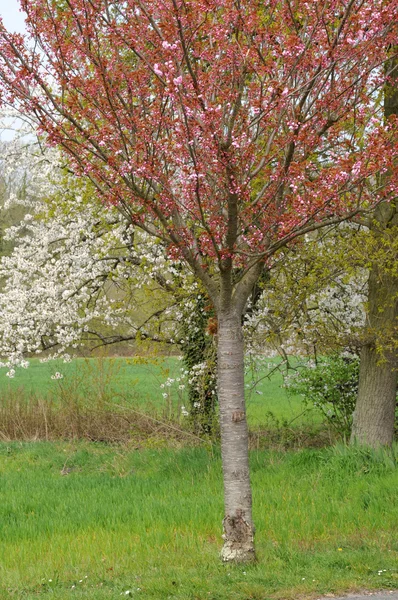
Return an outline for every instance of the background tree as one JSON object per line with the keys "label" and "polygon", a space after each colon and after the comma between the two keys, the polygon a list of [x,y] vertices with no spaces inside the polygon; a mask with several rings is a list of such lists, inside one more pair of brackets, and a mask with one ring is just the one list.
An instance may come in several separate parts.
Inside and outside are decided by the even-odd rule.
{"label": "background tree", "polygon": [[[398,209],[397,192],[390,196],[390,201],[379,204],[370,220],[369,226],[374,238],[376,249],[370,269],[368,284],[368,299],[365,343],[362,347],[358,396],[353,418],[351,443],[361,443],[373,446],[390,445],[393,440],[397,395],[398,373],[398,285],[397,255]],[[388,64],[387,68],[390,74],[384,93],[384,110],[386,126],[398,118],[398,62],[395,56]],[[382,176],[396,178],[397,168],[396,163],[393,170]],[[388,260],[380,260],[380,251],[385,254],[389,249]]]}
{"label": "background tree", "polygon": [[[215,351],[214,337],[208,334],[209,301],[188,270],[167,258],[164,246],[136,230],[117,210],[104,207],[92,185],[65,172],[59,155],[39,146],[34,126],[23,144],[19,138],[0,147],[4,174],[8,221],[5,225],[5,243],[10,250],[0,263],[0,273],[3,289],[0,296],[1,340],[0,349],[3,357],[7,357],[7,366],[24,363],[28,354],[44,352],[47,358],[76,351],[77,346],[87,352],[100,346],[121,345],[127,351],[154,351],[154,345],[160,345],[163,351],[181,349],[187,370],[183,381],[189,392],[187,406],[192,427],[197,435],[217,434],[216,404]],[[82,206],[85,213],[82,221]]]}
{"label": "background tree", "polygon": [[[357,403],[359,358],[367,348],[371,348],[380,377],[392,382],[388,404],[390,408],[387,419],[383,400],[385,393],[374,377],[371,410],[374,412],[369,431],[380,432],[373,436],[375,446],[391,442],[394,430],[396,393],[393,363],[397,345],[397,335],[395,309],[396,295],[391,284],[396,280],[397,246],[396,227],[376,228],[372,217],[368,221],[361,219],[359,225],[345,224],[302,241],[285,255],[279,266],[274,268],[269,283],[264,290],[257,309],[247,323],[254,355],[258,354],[262,344],[270,351],[278,352],[284,359],[281,365],[288,368],[286,382],[290,390],[304,395],[309,402],[310,398],[340,433],[350,438],[353,408]],[[344,394],[338,394],[339,376],[350,380],[349,401],[344,402]],[[368,314],[373,313],[379,327],[369,328]],[[334,414],[335,408],[344,413],[344,423]],[[377,286],[371,277],[377,268]],[[365,440],[365,429],[361,443],[371,443]],[[372,303],[368,303],[369,292],[373,297]],[[391,205],[387,204],[383,209],[389,211]],[[366,428],[366,414],[362,422]],[[366,362],[361,365],[366,373]],[[297,361],[300,356],[305,360]]]}
{"label": "background tree", "polygon": [[108,203],[115,205],[137,227],[163,241],[172,257],[184,260],[210,296],[218,321],[218,377],[225,500],[223,560],[251,560],[254,556],[253,530],[244,393],[242,313],[257,280],[278,250],[305,233],[358,214],[391,194],[395,184],[390,180],[370,193],[369,179],[393,167],[395,157],[394,122],[384,129],[375,95],[386,79],[382,68],[386,46],[397,37],[396,2],[391,0],[376,9],[372,1],[311,3],[281,2],[235,2],[230,0],[183,3],[177,1],[110,3],[106,0],[71,0],[66,4],[38,0],[33,4],[23,0],[29,34],[35,43],[30,46],[20,37],[1,30],[0,71],[2,101],[17,104],[21,110],[34,114],[50,143],[60,146],[69,155],[72,169],[89,177]]}
{"label": "background tree", "polygon": [[[134,341],[138,338],[167,343],[174,334],[176,343],[179,339],[172,308],[176,309],[177,301],[170,292],[170,283],[174,276],[184,283],[180,270],[173,272],[173,265],[167,258],[162,247],[141,235],[137,241],[134,229],[118,211],[106,209],[98,200],[91,186],[85,186],[72,176],[63,174],[55,163],[53,171],[47,169],[46,174],[54,181],[50,192],[47,184],[47,194],[22,199],[25,216],[5,231],[5,239],[15,250],[2,258],[0,266],[3,289],[0,298],[2,321],[1,352],[16,363],[27,353],[52,350],[54,355],[65,352],[71,345],[84,344],[89,349],[95,345]],[[19,168],[23,166],[22,157],[32,176],[41,162],[34,163],[34,157],[21,151],[18,158]],[[148,300],[146,288],[150,288],[153,303]],[[10,204],[20,204],[16,195]],[[187,297],[191,292],[186,283],[185,288]]]}

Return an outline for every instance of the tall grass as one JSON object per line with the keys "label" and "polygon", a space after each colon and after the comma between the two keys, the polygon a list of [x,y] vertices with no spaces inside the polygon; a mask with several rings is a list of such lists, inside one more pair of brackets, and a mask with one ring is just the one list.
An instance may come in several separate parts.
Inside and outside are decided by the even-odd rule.
{"label": "tall grass", "polygon": [[218,452],[193,448],[136,451],[129,447],[82,443],[0,443],[0,517],[2,541],[0,548],[0,598],[53,599],[89,598],[95,600],[124,596],[149,599],[175,598],[182,600],[263,600],[267,598],[292,598],[365,588],[398,588],[397,498],[398,470],[393,455],[340,447],[329,449],[293,452],[258,451],[251,454],[258,563],[247,567],[224,566],[219,561],[222,503],[221,467]]}
{"label": "tall grass", "polygon": [[[97,358],[93,359],[76,359],[66,364],[61,360],[44,363],[34,359],[28,369],[19,369],[11,380],[6,377],[6,369],[0,370],[0,440],[45,440],[82,438],[99,441],[126,441],[132,436],[143,439],[158,437],[164,438],[168,433],[173,438],[183,429],[183,437],[188,437],[187,426],[180,408],[187,403],[186,391],[180,390],[181,362],[174,358],[157,358],[154,362],[146,359]],[[252,431],[251,445],[258,448],[268,445],[279,445],[283,447],[324,444],[330,440],[328,431],[320,431],[319,422],[309,411],[304,411],[300,397],[287,397],[281,376],[277,371],[271,379],[262,379],[255,392],[248,395],[247,405],[249,426]],[[175,381],[173,386],[163,385],[167,380]]]}
{"label": "tall grass", "polygon": [[164,441],[175,441],[194,438],[184,426],[182,419],[175,414],[164,415],[159,411],[151,414],[141,411],[131,403],[118,405],[98,397],[83,398],[72,395],[56,399],[32,396],[26,397],[15,391],[11,391],[0,397],[0,438],[4,441],[27,440],[86,439],[92,441],[113,442],[121,442],[135,439],[138,442],[145,440],[147,444],[155,439],[159,442]]}
{"label": "tall grass", "polygon": [[61,372],[56,369],[61,367],[60,361],[50,364],[33,362],[33,374],[27,369],[18,372],[18,384],[12,379],[7,386],[0,387],[0,440],[23,440],[87,439],[94,441],[119,442],[131,439],[165,438],[192,437],[185,426],[181,411],[181,397],[171,397],[162,402],[155,398],[155,403],[138,391],[138,383],[145,386],[144,373],[147,378],[146,390],[156,386],[159,392],[158,376],[170,374],[169,364],[154,365],[155,372],[148,378],[147,365],[139,365],[134,374],[127,377],[125,370],[134,371],[134,363],[117,359],[78,359],[72,363],[64,364]]}

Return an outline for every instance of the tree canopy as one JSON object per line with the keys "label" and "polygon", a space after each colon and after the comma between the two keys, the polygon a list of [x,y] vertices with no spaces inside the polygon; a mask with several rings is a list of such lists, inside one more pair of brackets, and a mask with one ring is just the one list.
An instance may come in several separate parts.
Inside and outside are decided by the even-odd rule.
{"label": "tree canopy", "polygon": [[22,1],[31,43],[2,29],[0,48],[1,101],[15,104],[35,116],[50,142],[65,149],[75,170],[89,175],[106,199],[127,213],[134,223],[167,241],[173,254],[184,257],[209,289],[217,304],[217,286],[208,276],[234,266],[234,282],[242,285],[245,273],[301,232],[319,226],[322,222],[353,215],[386,194],[386,190],[369,189],[369,178],[392,166],[395,153],[393,122],[385,129],[378,94],[386,75],[381,67],[390,41],[396,36],[396,3],[352,0],[304,3],[274,0],[268,3],[211,0],[190,2],[120,2],[76,0],[66,2]]}
{"label": "tree canopy", "polygon": [[245,561],[254,558],[253,528],[244,393],[242,314],[254,286],[276,252],[305,233],[355,216],[397,193],[397,176],[381,177],[394,172],[397,156],[397,120],[392,116],[385,124],[381,96],[396,61],[390,59],[398,28],[397,0],[327,0],[308,3],[297,0],[174,0],[20,0],[27,17],[28,36],[12,35],[0,24],[0,103],[11,104],[35,117],[49,143],[64,149],[73,171],[89,177],[107,203],[114,204],[137,227],[164,241],[172,258],[183,259],[208,291],[218,317],[218,383],[225,499],[223,559]]}

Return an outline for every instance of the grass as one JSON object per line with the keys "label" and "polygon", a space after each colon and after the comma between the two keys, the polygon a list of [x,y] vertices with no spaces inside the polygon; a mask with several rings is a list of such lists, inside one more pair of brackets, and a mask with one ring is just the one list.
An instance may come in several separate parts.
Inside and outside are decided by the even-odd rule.
{"label": "grass", "polygon": [[211,600],[263,600],[267,598],[291,598],[365,588],[398,588],[397,496],[398,470],[392,455],[342,447],[286,453],[271,451],[253,452],[251,456],[258,563],[247,567],[226,566],[219,563],[222,498],[221,468],[219,454],[202,448],[135,450],[130,447],[83,443],[0,443],[0,518],[2,543],[0,547],[0,599],[108,599],[122,596],[148,599]]}
{"label": "grass", "polygon": [[[397,495],[398,474],[394,454],[341,447],[294,451],[260,450],[265,433],[269,438],[268,447],[290,448],[292,439],[304,445],[316,420],[302,412],[301,399],[287,397],[279,374],[260,381],[256,391],[248,396],[248,421],[253,431],[251,460],[258,562],[250,567],[222,565],[218,557],[223,509],[221,463],[217,445],[186,446],[187,437],[171,434],[166,422],[183,427],[180,405],[186,401],[176,382],[170,387],[159,388],[168,378],[177,379],[181,363],[173,357],[152,364],[124,359],[75,360],[70,363],[41,363],[35,359],[27,370],[18,370],[13,380],[0,373],[0,416],[2,432],[6,426],[27,439],[69,437],[72,441],[0,443],[0,598],[24,600],[116,599],[122,596],[158,600],[245,600],[286,599],[359,589],[398,588]],[[118,439],[116,431],[126,443],[117,445],[73,440],[81,435],[90,439]],[[162,416],[166,423],[165,430],[152,420],[140,418],[135,409]],[[114,406],[121,404],[131,407],[118,413]],[[51,379],[58,370],[64,378]],[[22,427],[29,422],[32,427],[28,432]],[[59,434],[47,436],[47,428]],[[40,432],[44,420],[46,429]]]}
{"label": "grass", "polygon": [[[78,358],[66,363],[62,360],[43,362],[38,359],[31,359],[28,369],[18,368],[15,373],[15,377],[11,379],[6,376],[7,368],[0,369],[0,390],[14,390],[22,389],[28,395],[33,393],[40,396],[57,396],[61,387],[74,386],[75,393],[86,394],[88,390],[99,393],[105,389],[115,395],[137,399],[142,406],[161,400],[160,384],[171,374],[178,374],[180,367],[180,362],[175,358],[161,358],[150,360],[138,357],[137,359],[127,358]],[[58,371],[64,377],[59,380],[52,378]]]}
{"label": "grass", "polygon": [[[43,363],[36,359],[31,359],[29,368],[16,370],[15,377],[10,379],[6,376],[7,368],[0,369],[0,395],[22,393],[27,397],[32,396],[49,398],[56,401],[65,393],[86,398],[92,395],[99,397],[103,394],[108,400],[125,405],[133,404],[138,408],[145,410],[154,410],[163,415],[174,411],[187,402],[185,393],[179,390],[177,380],[172,386],[161,389],[160,385],[170,377],[175,380],[181,376],[182,363],[175,357],[159,358],[152,361],[140,358],[135,359],[127,358],[96,359],[78,358],[68,363],[58,360]],[[308,422],[308,413],[303,415],[303,406],[300,396],[288,396],[283,386],[282,374],[275,372],[271,379],[263,378],[252,392],[247,394],[247,406],[249,427],[254,428],[267,426],[275,427],[275,423],[290,422],[297,426]],[[52,378],[57,371],[64,377],[59,380]],[[161,393],[169,392],[169,396],[166,400]]]}

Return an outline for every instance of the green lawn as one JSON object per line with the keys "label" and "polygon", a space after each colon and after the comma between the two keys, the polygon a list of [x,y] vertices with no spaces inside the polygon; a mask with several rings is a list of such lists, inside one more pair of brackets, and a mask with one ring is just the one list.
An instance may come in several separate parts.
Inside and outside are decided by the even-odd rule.
{"label": "green lawn", "polygon": [[[398,588],[398,496],[398,471],[394,459],[388,455],[343,448],[289,452],[254,451],[251,456],[258,563],[246,568],[220,565],[218,554],[221,542],[222,494],[221,467],[218,453],[199,448],[186,448],[179,450],[136,450],[127,447],[85,443],[57,443],[38,442],[0,444],[0,598],[29,600],[110,599],[122,596],[158,600],[170,598],[182,600],[264,600],[268,598],[293,598],[365,588]],[[62,469],[71,469],[68,475],[61,475]]]}

